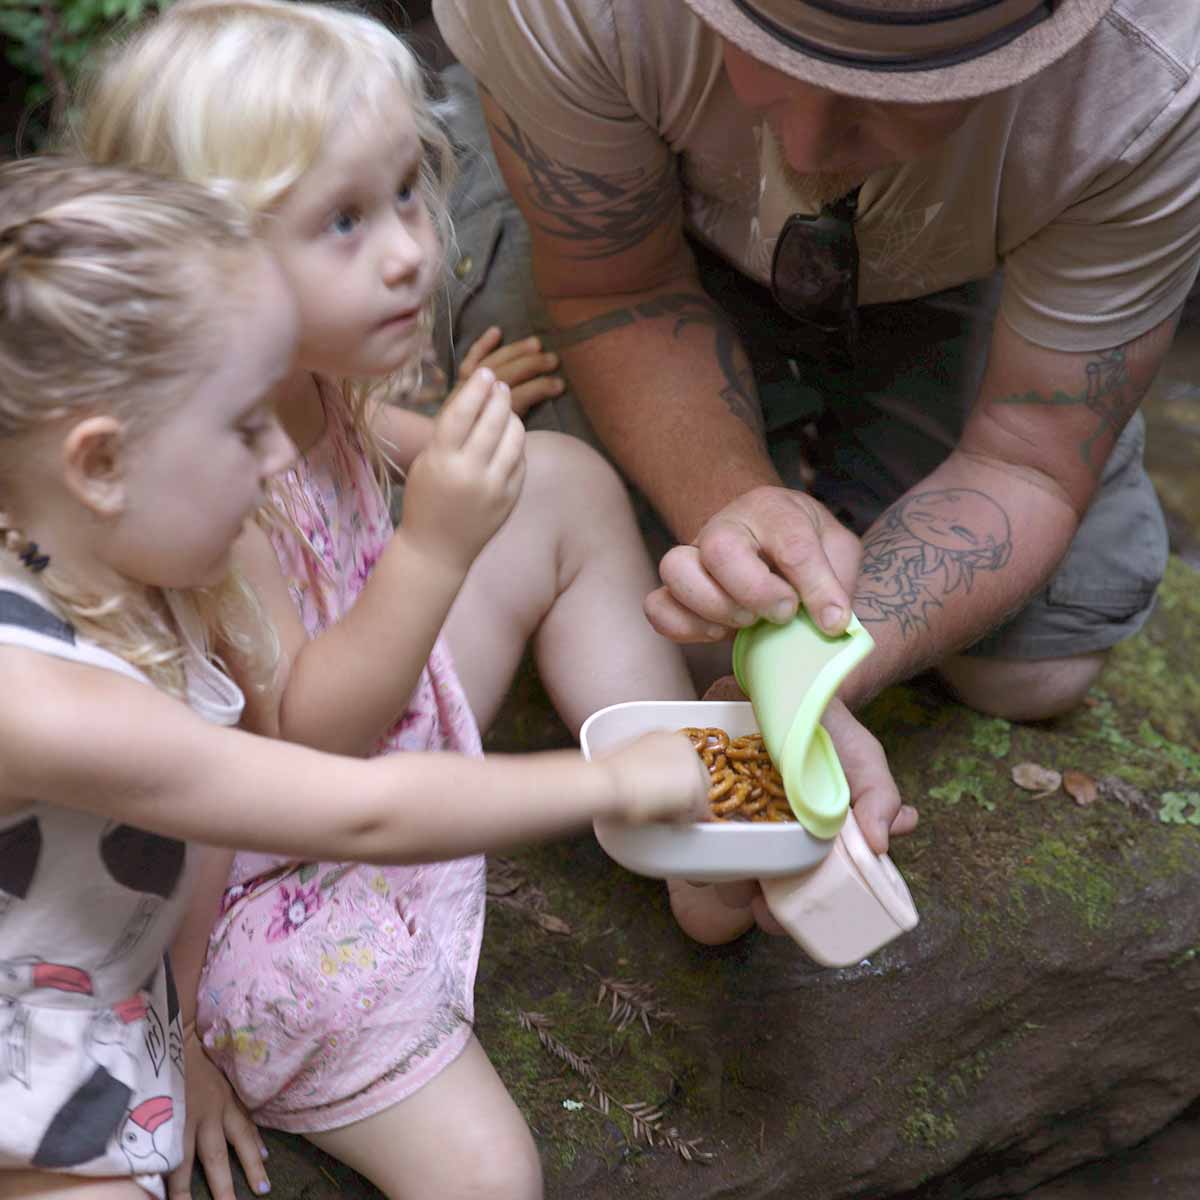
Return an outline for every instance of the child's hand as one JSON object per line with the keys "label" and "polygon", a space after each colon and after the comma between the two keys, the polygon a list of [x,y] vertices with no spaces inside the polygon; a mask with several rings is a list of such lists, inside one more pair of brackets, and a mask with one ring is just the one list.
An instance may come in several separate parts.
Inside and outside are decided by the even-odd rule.
{"label": "child's hand", "polygon": [[512,410],[509,389],[488,368],[481,368],[451,395],[435,419],[431,442],[415,459],[407,475],[401,529],[433,558],[465,571],[509,515],[519,496],[524,477],[524,427]]}
{"label": "child's hand", "polygon": [[613,773],[619,799],[617,817],[630,823],[639,824],[651,821],[690,820],[706,820],[710,814],[707,797],[710,786],[709,773],[689,741],[679,733],[655,732],[645,735],[600,761]]}
{"label": "child's hand", "polygon": [[261,1194],[270,1188],[264,1165],[265,1147],[257,1128],[246,1112],[220,1069],[209,1060],[190,1024],[185,1031],[186,1121],[183,1158],[180,1165],[168,1178],[168,1200],[190,1200],[194,1157],[199,1157],[212,1200],[236,1200],[230,1165],[228,1145],[232,1143],[252,1191]]}
{"label": "child's hand", "polygon": [[540,339],[534,336],[503,346],[500,327],[492,326],[474,342],[465,355],[458,371],[458,378],[466,380],[481,366],[493,370],[498,380],[510,387],[512,411],[522,416],[537,403],[561,394],[565,387],[563,378],[549,374],[559,366],[559,358],[554,352],[543,352]]}

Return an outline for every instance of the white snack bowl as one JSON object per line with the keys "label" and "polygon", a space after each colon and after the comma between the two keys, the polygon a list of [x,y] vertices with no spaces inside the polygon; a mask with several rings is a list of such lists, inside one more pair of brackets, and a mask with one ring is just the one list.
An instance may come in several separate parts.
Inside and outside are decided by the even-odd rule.
{"label": "white snack bowl", "polygon": [[[631,872],[655,878],[680,878],[700,884],[751,879],[762,880],[764,898],[776,919],[809,956],[826,967],[856,964],[918,923],[918,914],[902,877],[886,855],[876,855],[868,846],[850,810],[838,835],[831,839],[816,838],[797,822],[748,822],[628,825],[613,821],[594,821],[596,839],[611,858]],[[724,728],[732,738],[759,731],[750,702],[640,701],[614,705],[593,713],[581,728],[580,741],[585,758],[604,753],[644,733],[692,726]]]}
{"label": "white snack bowl", "polygon": [[[816,838],[797,822],[657,823],[635,826],[613,821],[598,820],[593,824],[597,840],[609,856],[631,872],[654,878],[680,878],[699,883],[781,878],[807,871],[827,857],[837,840]],[[593,713],[581,728],[580,741],[585,758],[602,754],[643,734],[658,730],[674,731],[686,726],[724,728],[732,738],[759,731],[750,702],[722,701],[637,701],[613,705]]]}

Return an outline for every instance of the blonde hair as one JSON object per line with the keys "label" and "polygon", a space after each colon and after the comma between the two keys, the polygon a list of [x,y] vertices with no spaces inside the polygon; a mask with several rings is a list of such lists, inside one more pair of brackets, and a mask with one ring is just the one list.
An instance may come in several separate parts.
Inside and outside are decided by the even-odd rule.
{"label": "blonde hair", "polygon": [[[135,589],[119,596],[101,596],[45,546],[46,562],[18,526],[7,490],[22,477],[24,436],[50,423],[103,410],[119,418],[133,443],[190,394],[203,367],[221,353],[221,301],[257,248],[241,210],[198,186],[114,167],[99,167],[47,156],[0,166],[0,547],[39,573],[38,580],[80,632],[143,670],[159,687],[183,698],[185,647],[158,588]],[[249,663],[273,669],[278,652],[274,635],[245,584],[232,577],[218,588],[189,594],[208,639],[220,639]]]}
{"label": "blonde hair", "polygon": [[[217,187],[257,216],[272,210],[310,169],[349,114],[360,105],[376,103],[398,84],[408,104],[424,150],[419,190],[436,227],[443,255],[451,238],[448,199],[454,164],[450,143],[426,93],[421,66],[404,42],[374,19],[351,11],[289,0],[181,0],[112,49],[83,86],[76,143],[93,161],[130,163]],[[360,438],[386,487],[386,453],[370,430],[369,414],[377,395],[415,389],[420,364],[414,361],[401,377],[383,381],[339,380]],[[432,325],[432,299],[421,315],[427,329]]]}

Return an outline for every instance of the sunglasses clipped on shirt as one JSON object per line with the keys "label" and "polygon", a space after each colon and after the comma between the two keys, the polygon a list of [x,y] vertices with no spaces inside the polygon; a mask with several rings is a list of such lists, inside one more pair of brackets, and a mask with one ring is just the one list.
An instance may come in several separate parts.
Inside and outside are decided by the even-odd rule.
{"label": "sunglasses clipped on shirt", "polygon": [[858,293],[859,255],[854,226],[858,203],[858,189],[814,215],[795,213],[787,219],[777,239],[771,268],[771,292],[776,303],[794,323],[789,333],[791,351],[801,357],[814,357],[849,364],[854,361],[859,335]]}

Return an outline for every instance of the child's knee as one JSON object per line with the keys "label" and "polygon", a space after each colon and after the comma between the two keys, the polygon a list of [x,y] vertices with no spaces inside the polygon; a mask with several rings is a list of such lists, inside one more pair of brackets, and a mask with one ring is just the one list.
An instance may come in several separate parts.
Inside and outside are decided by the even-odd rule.
{"label": "child's knee", "polygon": [[541,1163],[531,1137],[526,1132],[526,1137],[492,1149],[487,1156],[474,1162],[461,1178],[461,1195],[476,1200],[543,1200],[543,1184]]}
{"label": "child's knee", "polygon": [[526,490],[570,503],[573,497],[591,509],[597,504],[612,503],[628,509],[628,498],[625,485],[618,473],[601,454],[581,440],[564,434],[548,431],[532,431],[526,435],[526,455],[527,463]]}

